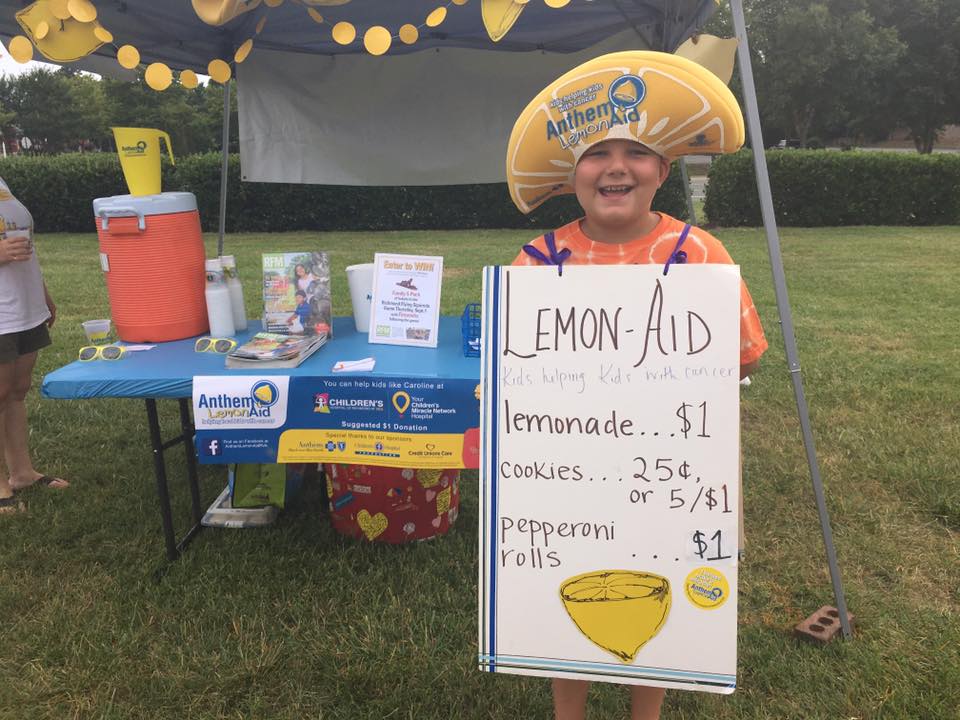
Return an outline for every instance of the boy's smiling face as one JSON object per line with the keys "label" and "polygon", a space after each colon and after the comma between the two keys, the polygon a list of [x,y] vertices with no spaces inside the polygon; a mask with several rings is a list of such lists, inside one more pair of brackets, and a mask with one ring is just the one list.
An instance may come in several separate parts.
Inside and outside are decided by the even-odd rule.
{"label": "boy's smiling face", "polygon": [[652,198],[669,173],[669,162],[638,142],[621,139],[613,139],[598,143],[583,153],[575,169],[574,186],[576,196],[585,213],[583,229],[592,240],[599,242],[620,243],[644,235],[655,227],[658,217],[651,212]]}

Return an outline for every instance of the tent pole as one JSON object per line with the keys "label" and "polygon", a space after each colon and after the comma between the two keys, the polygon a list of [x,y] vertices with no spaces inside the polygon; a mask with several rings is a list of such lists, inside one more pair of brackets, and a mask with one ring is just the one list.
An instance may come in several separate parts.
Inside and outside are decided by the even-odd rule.
{"label": "tent pole", "polygon": [[678,162],[679,164],[684,190],[688,214],[688,222],[693,225],[698,225],[692,194],[692,188],[690,184],[685,158],[681,157]]}
{"label": "tent pole", "polygon": [[791,376],[826,552],[835,599],[844,638],[849,639],[852,635],[836,555],[821,477],[816,456],[807,403],[805,397],[778,235],[760,125],[757,101],[742,4],[742,0],[730,0],[736,37],[738,41],[737,51],[756,175],[767,242],[787,360]]}
{"label": "tent pole", "polygon": [[230,98],[232,81],[228,80],[223,87],[223,99],[222,140],[221,155],[222,153],[219,205],[218,244],[218,256],[223,254],[227,192],[229,149],[230,112]]}

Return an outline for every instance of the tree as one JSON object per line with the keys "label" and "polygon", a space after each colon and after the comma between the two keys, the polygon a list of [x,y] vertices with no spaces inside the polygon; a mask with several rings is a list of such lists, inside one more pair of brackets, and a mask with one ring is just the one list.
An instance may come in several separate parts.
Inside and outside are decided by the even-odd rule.
{"label": "tree", "polygon": [[820,0],[805,5],[785,0],[759,0],[749,5],[748,33],[758,98],[765,124],[788,131],[805,146],[817,135],[823,140],[889,132],[894,127],[877,128],[885,118],[873,110],[887,98],[884,79],[905,51],[893,30],[879,26],[861,0]]}
{"label": "tree", "polygon": [[[163,92],[152,91],[144,82],[142,76],[132,82],[104,79],[64,67],[56,70],[41,68],[18,76],[0,76],[0,128],[15,124],[46,152],[75,151],[79,149],[114,149],[111,126],[156,127],[170,132],[176,156],[220,149],[223,87],[212,83],[189,90],[176,83]],[[236,93],[231,102],[231,150],[238,149]]]}
{"label": "tree", "polygon": [[[101,81],[104,89],[109,124],[117,126],[153,127],[165,130],[171,135],[175,155],[188,154],[220,149],[220,117],[223,91],[200,85],[191,91],[175,83],[161,93],[149,88],[141,79],[135,82],[105,79]],[[216,94],[221,100],[213,102],[208,98]]]}
{"label": "tree", "polygon": [[59,73],[45,68],[38,68],[17,77],[10,90],[9,107],[15,114],[15,124],[40,147],[49,152],[57,152],[67,149],[74,149],[76,116],[73,110],[69,81]]}
{"label": "tree", "polygon": [[883,110],[909,130],[910,136],[919,152],[930,153],[939,135],[948,123],[960,122],[960,0],[918,0],[908,3],[878,1],[874,9],[879,20],[895,31],[908,49],[903,62],[897,64],[886,78],[887,96]]}

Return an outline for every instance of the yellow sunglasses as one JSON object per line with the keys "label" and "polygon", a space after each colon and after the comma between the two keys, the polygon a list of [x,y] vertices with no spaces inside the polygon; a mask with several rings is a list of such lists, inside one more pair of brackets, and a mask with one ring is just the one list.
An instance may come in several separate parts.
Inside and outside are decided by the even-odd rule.
{"label": "yellow sunglasses", "polygon": [[225,338],[202,337],[195,341],[195,352],[211,352],[223,354],[230,352],[237,344],[236,340]]}
{"label": "yellow sunglasses", "polygon": [[105,345],[103,346],[85,346],[80,348],[78,357],[80,361],[92,361],[97,359],[110,360],[118,360],[125,354],[126,350],[124,347],[115,345]]}

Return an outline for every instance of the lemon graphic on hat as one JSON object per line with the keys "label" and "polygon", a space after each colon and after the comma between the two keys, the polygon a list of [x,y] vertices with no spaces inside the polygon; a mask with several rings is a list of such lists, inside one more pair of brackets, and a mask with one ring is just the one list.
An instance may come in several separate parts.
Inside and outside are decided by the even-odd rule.
{"label": "lemon graphic on hat", "polygon": [[573,192],[573,175],[579,159],[589,147],[608,139],[635,140],[670,161],[688,154],[717,154],[734,152],[742,146],[746,135],[743,117],[735,97],[722,81],[707,68],[683,57],[654,51],[629,51],[607,54],[586,62],[561,76],[536,95],[518,117],[509,140],[506,161],[506,175],[511,198],[520,210],[527,214],[551,196]]}
{"label": "lemon graphic on hat", "polygon": [[593,643],[616,656],[624,663],[632,662],[639,650],[657,634],[666,622],[671,606],[670,584],[666,578],[648,572],[623,570],[597,570],[571,577],[560,585],[560,594],[565,610],[581,632]]}

